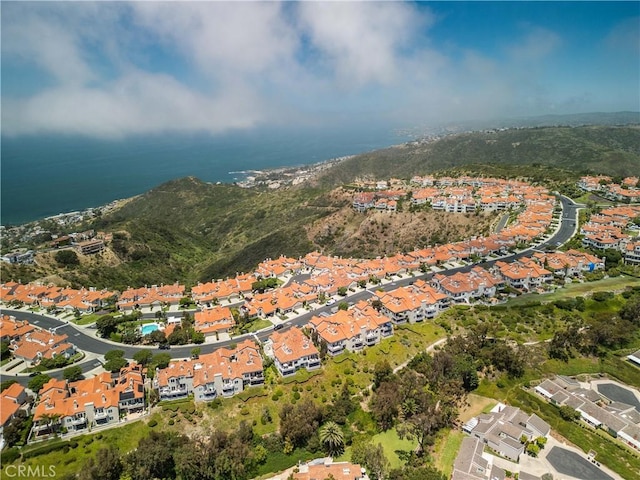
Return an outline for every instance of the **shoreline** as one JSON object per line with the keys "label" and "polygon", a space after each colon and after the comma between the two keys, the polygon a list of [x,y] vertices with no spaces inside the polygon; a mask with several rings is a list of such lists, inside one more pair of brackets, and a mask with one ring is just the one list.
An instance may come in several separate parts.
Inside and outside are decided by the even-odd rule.
{"label": "shoreline", "polygon": [[[238,171],[228,171],[227,175],[239,174],[245,177],[243,179],[235,178],[230,181],[213,181],[199,180],[212,185],[236,185],[242,188],[253,188],[263,185],[273,188],[280,188],[271,186],[274,181],[271,177],[288,175],[293,179],[300,172],[304,172],[310,175],[319,169],[323,170],[356,155],[346,155],[308,164],[300,164],[293,166],[284,166],[262,169],[250,169]],[[144,191],[133,196],[115,199],[107,203],[66,212],[62,212],[19,223],[4,224],[0,223],[0,231],[5,232],[15,229],[21,229],[37,227],[42,222],[52,221],[62,226],[81,222],[91,218],[95,218],[97,212],[101,214],[113,212],[123,205],[145,193]],[[290,180],[287,184],[292,183]]]}

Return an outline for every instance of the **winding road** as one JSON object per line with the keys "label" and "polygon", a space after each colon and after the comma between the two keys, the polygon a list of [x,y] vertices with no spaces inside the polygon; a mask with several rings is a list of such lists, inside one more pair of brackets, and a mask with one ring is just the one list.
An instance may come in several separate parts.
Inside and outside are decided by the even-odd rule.
{"label": "winding road", "polygon": [[[194,345],[172,347],[170,350],[161,350],[156,347],[130,346],[108,341],[86,331],[94,331],[90,328],[82,327],[54,318],[20,310],[0,309],[0,313],[10,314],[26,320],[39,327],[68,335],[70,341],[80,350],[93,353],[92,358],[78,363],[84,374],[101,365],[96,356],[101,356],[110,350],[119,349],[125,351],[125,358],[132,358],[135,353],[142,349],[148,349],[155,353],[169,353],[174,358],[189,358]],[[554,249],[568,241],[576,233],[578,222],[578,209],[585,207],[564,196],[559,196],[562,206],[562,214],[559,227],[553,235],[537,246],[528,248],[517,253],[501,257],[497,259],[475,264],[486,269],[499,261],[510,261],[529,255],[535,250]],[[387,291],[412,283],[418,279],[430,280],[434,273],[426,273],[375,286],[343,298],[351,304],[374,296],[373,291],[381,289]],[[240,335],[231,339],[212,343],[197,345],[203,354],[212,352],[218,348],[237,343],[247,338],[252,338],[264,342],[275,328],[271,326],[254,333]],[[282,323],[288,326],[305,326],[313,316],[328,313],[335,307],[326,305]],[[2,380],[14,378],[21,384],[26,385],[30,378],[27,374],[6,374],[1,376]],[[448,274],[470,271],[475,265],[466,265],[445,270]],[[60,369],[46,373],[52,377],[62,378],[64,372]]]}

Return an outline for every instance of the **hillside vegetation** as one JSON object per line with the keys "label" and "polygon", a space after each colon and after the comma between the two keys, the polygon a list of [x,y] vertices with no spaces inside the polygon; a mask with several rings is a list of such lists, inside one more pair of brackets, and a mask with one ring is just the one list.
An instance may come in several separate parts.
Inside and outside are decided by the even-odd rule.
{"label": "hillside vegetation", "polygon": [[495,132],[477,132],[452,135],[429,143],[401,145],[356,156],[342,162],[339,166],[325,173],[319,181],[320,185],[335,185],[347,183],[361,176],[391,177],[402,178],[470,164],[547,165],[577,173],[593,172],[625,176],[635,174],[640,170],[640,126],[610,127],[590,126],[586,127],[546,127],[527,129],[513,129]]}
{"label": "hillside vegetation", "polygon": [[353,157],[335,166],[310,185],[273,190],[244,189],[234,185],[213,185],[191,177],[171,181],[128,201],[119,209],[89,224],[74,227],[78,231],[89,228],[112,233],[113,239],[103,254],[80,258],[80,266],[60,268],[50,255],[38,255],[38,265],[0,266],[3,280],[61,279],[76,286],[85,285],[118,289],[179,281],[189,285],[252,270],[260,261],[283,254],[296,257],[318,248],[327,254],[372,257],[487,233],[496,217],[486,216],[448,215],[440,212],[356,213],[351,210],[351,194],[340,187],[358,178],[409,178],[413,175],[431,173],[523,177],[570,195],[579,195],[574,183],[580,175],[590,171],[620,175],[637,174],[640,170],[640,126],[625,127],[565,127],[510,130],[491,133],[469,133],[450,136],[430,143],[398,146]]}

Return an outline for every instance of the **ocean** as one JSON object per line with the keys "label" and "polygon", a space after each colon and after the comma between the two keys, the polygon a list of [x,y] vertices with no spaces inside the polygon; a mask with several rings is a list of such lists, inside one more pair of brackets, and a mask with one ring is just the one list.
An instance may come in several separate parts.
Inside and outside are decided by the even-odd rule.
{"label": "ocean", "polygon": [[214,136],[205,134],[159,135],[129,138],[122,140],[103,140],[77,136],[39,136],[1,137],[1,183],[0,221],[1,225],[15,225],[62,213],[103,205],[117,199],[130,197],[144,192],[168,180],[193,175],[204,181],[229,183],[234,181],[238,171],[266,169],[315,163],[333,158],[360,153],[407,141],[391,128],[383,127],[359,128],[336,128],[319,129],[301,128],[283,130],[265,128]]}

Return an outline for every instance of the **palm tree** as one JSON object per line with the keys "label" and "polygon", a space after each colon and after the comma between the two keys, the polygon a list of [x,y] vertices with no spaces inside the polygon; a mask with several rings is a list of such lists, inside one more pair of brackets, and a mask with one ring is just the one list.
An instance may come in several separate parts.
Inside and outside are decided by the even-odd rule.
{"label": "palm tree", "polygon": [[329,421],[322,426],[319,431],[319,439],[326,449],[327,453],[331,456],[338,456],[344,452],[344,435],[339,425],[332,421]]}

